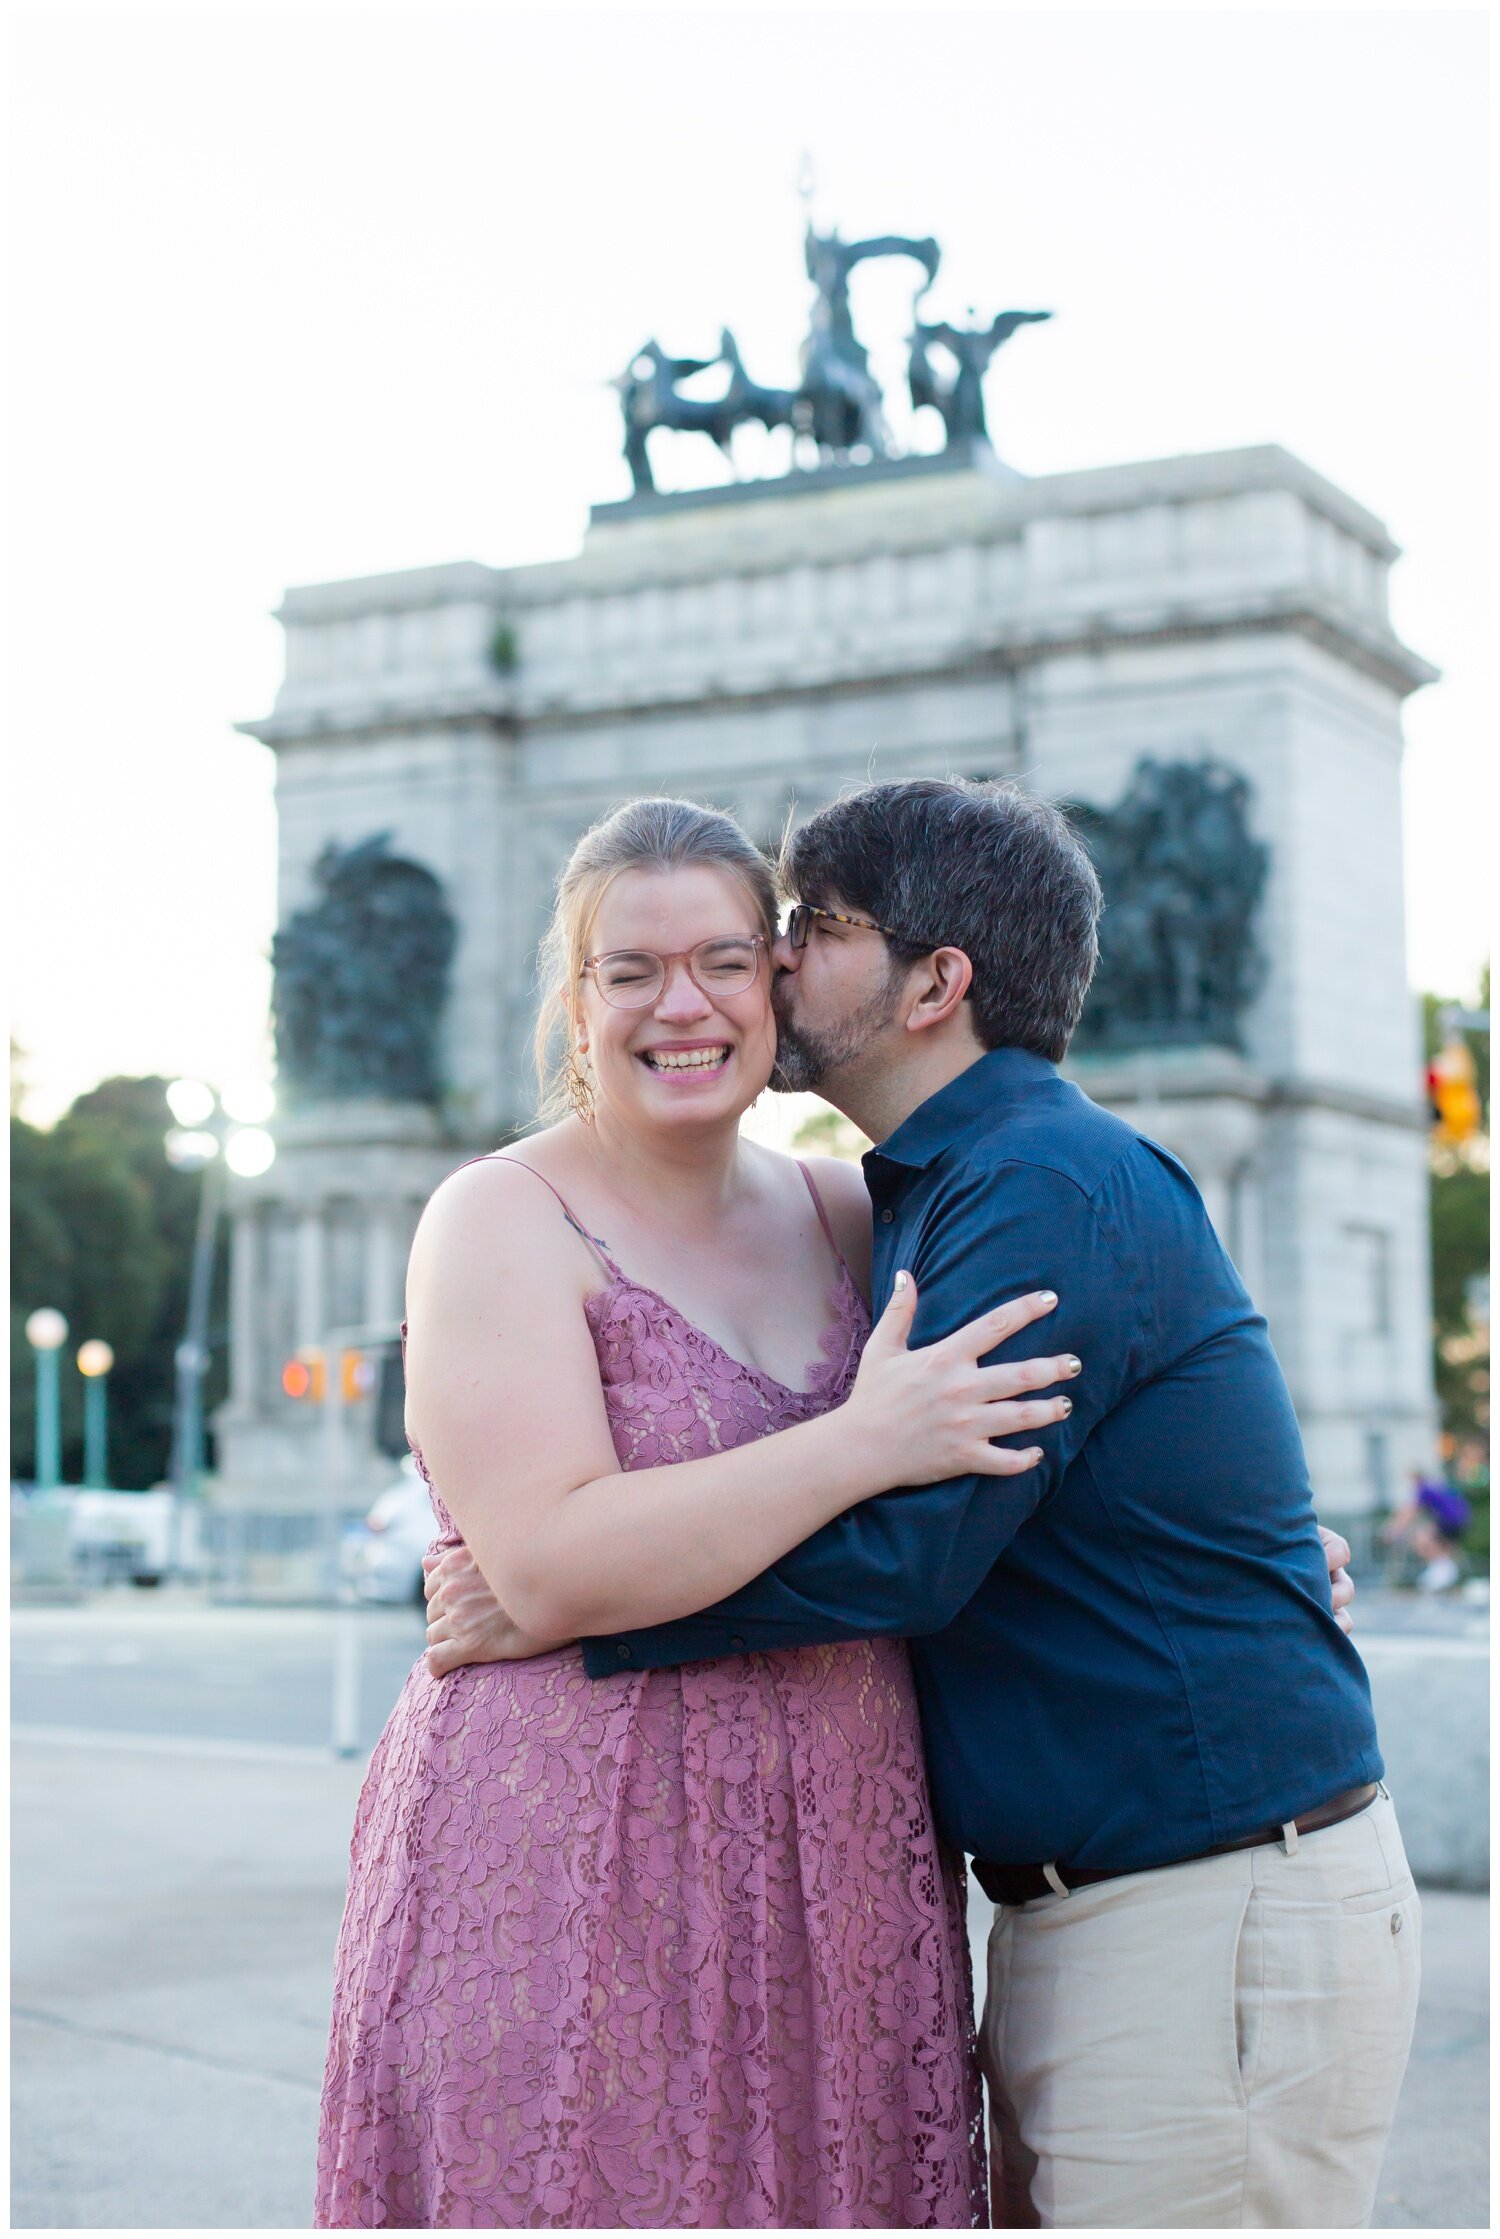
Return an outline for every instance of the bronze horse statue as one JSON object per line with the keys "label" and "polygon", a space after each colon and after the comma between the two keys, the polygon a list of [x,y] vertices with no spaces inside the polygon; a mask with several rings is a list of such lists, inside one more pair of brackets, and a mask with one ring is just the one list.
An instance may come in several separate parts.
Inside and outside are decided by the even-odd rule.
{"label": "bronze horse statue", "polygon": [[[637,352],[625,374],[614,383],[621,396],[626,431],[625,452],[637,494],[655,492],[646,439],[655,428],[707,434],[732,465],[731,439],[736,428],[754,421],[767,429],[786,426],[797,433],[812,433],[812,413],[801,392],[757,384],[746,372],[734,335],[725,327],[715,358],[668,358],[653,339]],[[721,363],[729,367],[729,384],[721,396],[705,400],[683,395],[678,384]]]}
{"label": "bronze horse statue", "polygon": [[[949,446],[965,441],[989,442],[982,386],[983,376],[995,354],[1020,326],[1050,319],[1050,312],[1010,311],[998,315],[989,327],[960,328],[948,323],[924,324],[916,320],[910,341],[909,390],[914,409],[932,406],[941,414]],[[942,346],[952,358],[957,369],[951,381],[941,380],[927,353],[930,345]]]}
{"label": "bronze horse statue", "polygon": [[[625,453],[637,495],[655,493],[647,439],[657,429],[707,434],[733,467],[731,443],[735,428],[750,422],[811,438],[823,463],[894,456],[879,385],[855,331],[850,301],[850,274],[862,261],[899,256],[917,262],[926,278],[914,297],[908,380],[914,407],[935,406],[944,421],[949,446],[986,439],[982,378],[992,356],[1020,325],[1049,318],[1048,312],[1005,312],[986,329],[920,324],[916,310],[937,276],[941,255],[937,240],[889,235],[845,242],[836,229],[821,235],[809,222],[804,241],[805,265],[815,291],[808,336],[801,349],[801,381],[795,389],[765,386],[750,379],[731,330],[723,329],[715,358],[669,358],[653,338],[644,345],[614,385],[620,395],[625,425]],[[728,369],[727,385],[717,398],[684,395],[682,384],[720,363]],[[957,370],[945,380],[927,355],[933,344],[949,353]]]}
{"label": "bronze horse statue", "polygon": [[849,276],[859,262],[898,255],[915,260],[927,274],[926,287],[933,285],[942,255],[936,239],[884,236],[846,243],[836,231],[820,236],[809,223],[804,243],[806,270],[816,290],[809,336],[802,347],[802,395],[809,409],[810,427],[824,458],[843,459],[861,445],[875,458],[891,455],[890,435],[884,418],[882,393],[869,368],[868,355],[855,334],[849,295]]}
{"label": "bronze horse statue", "polygon": [[730,439],[736,422],[725,410],[726,399],[704,400],[682,396],[678,384],[720,362],[719,358],[670,358],[652,338],[634,355],[624,374],[613,383],[620,396],[625,426],[624,454],[631,470],[636,494],[655,492],[655,485],[647,448],[647,436],[657,428],[708,434],[725,456],[730,457]]}

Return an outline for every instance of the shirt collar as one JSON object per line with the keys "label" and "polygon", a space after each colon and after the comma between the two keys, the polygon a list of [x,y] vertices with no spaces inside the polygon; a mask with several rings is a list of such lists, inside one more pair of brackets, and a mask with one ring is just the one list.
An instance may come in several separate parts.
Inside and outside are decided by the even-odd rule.
{"label": "shirt collar", "polygon": [[930,1165],[964,1133],[1039,1083],[1057,1078],[1057,1069],[1048,1059],[1015,1046],[989,1051],[910,1114],[892,1134],[866,1154],[866,1161],[879,1160],[918,1170]]}

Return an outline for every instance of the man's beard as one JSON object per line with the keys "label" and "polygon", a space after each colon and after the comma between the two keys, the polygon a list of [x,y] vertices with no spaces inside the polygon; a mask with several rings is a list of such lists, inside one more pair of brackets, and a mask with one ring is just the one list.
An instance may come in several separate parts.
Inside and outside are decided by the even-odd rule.
{"label": "man's beard", "polygon": [[777,1025],[777,1059],[768,1085],[776,1092],[791,1093],[820,1091],[838,1074],[855,1064],[872,1042],[887,1028],[896,1012],[900,976],[893,971],[885,987],[826,1033],[815,1034],[793,1027],[773,986],[773,1004]]}

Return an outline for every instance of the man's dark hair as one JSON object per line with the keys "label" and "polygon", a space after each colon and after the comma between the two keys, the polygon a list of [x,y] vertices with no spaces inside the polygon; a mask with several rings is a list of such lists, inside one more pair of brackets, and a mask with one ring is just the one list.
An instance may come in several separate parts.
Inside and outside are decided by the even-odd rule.
{"label": "man's dark hair", "polygon": [[888,944],[897,965],[908,965],[938,947],[956,946],[970,958],[974,973],[969,995],[976,1034],[986,1049],[1015,1045],[1059,1062],[1078,1021],[1098,958],[1097,925],[1102,904],[1099,881],[1084,846],[1059,810],[1008,781],[918,780],[867,787],[824,808],[787,836],[779,870],[790,897],[827,906],[836,901],[894,930]]}

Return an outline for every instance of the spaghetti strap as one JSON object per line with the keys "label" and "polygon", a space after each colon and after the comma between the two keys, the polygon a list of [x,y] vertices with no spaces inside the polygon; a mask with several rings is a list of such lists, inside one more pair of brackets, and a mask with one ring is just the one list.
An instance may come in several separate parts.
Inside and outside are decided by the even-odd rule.
{"label": "spaghetti strap", "polygon": [[810,1171],[805,1163],[798,1159],[797,1164],[809,1191],[821,1225],[843,1273],[852,1283],[854,1279],[827,1213],[823,1200]]}
{"label": "spaghetti strap", "polygon": [[[507,1153],[498,1152],[485,1155],[492,1162],[512,1164],[530,1173],[552,1192],[569,1224],[597,1255],[612,1278],[622,1279],[622,1271],[608,1253],[600,1240],[592,1235],[576,1217],[564,1198],[539,1170]],[[475,1160],[467,1163],[480,1163],[486,1160]]]}

